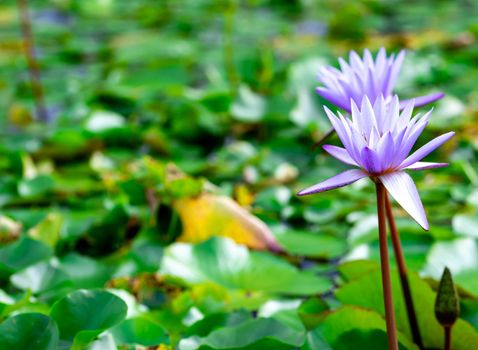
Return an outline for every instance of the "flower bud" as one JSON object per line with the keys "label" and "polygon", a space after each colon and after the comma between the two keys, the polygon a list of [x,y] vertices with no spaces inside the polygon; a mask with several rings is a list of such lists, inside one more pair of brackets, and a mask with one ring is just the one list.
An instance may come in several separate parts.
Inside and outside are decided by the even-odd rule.
{"label": "flower bud", "polygon": [[435,305],[435,314],[436,318],[441,325],[445,327],[451,327],[459,316],[460,310],[459,300],[457,292],[455,287],[453,281],[451,273],[448,268],[445,268],[438,288],[436,300]]}

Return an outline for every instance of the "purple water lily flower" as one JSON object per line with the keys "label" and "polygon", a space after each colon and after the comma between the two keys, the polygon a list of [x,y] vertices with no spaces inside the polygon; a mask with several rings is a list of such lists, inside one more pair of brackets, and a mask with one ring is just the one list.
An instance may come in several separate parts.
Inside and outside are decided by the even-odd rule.
{"label": "purple water lily flower", "polygon": [[[353,100],[356,104],[360,104],[364,96],[368,97],[372,105],[379,96],[383,95],[388,102],[391,98],[393,89],[405,56],[405,51],[403,50],[396,56],[393,54],[388,57],[384,48],[381,48],[375,60],[373,58],[369,50],[364,50],[363,60],[356,52],[351,51],[349,57],[350,64],[343,59],[339,57],[340,70],[330,66],[322,67],[317,78],[324,84],[324,87],[317,87],[318,94],[336,106],[350,113],[351,111],[350,100]],[[415,98],[415,107],[421,106],[436,101],[445,95],[441,92],[431,94]],[[410,100],[403,100],[400,105],[401,109],[405,107]]]}
{"label": "purple water lily flower", "polygon": [[427,231],[429,227],[425,213],[413,179],[403,170],[419,170],[442,167],[447,163],[438,163],[422,162],[421,160],[453,136],[455,132],[449,132],[434,139],[423,146],[410,155],[413,146],[427,124],[431,111],[423,115],[419,113],[412,118],[414,101],[410,101],[400,114],[400,104],[397,96],[392,96],[390,103],[381,95],[375,102],[373,106],[367,97],[363,98],[360,110],[353,100],[351,104],[351,119],[344,117],[339,111],[337,117],[325,106],[325,111],[337,134],[345,148],[329,145],[322,146],[330,155],[347,164],[359,168],[347,170],[326,180],[299,192],[299,196],[317,193],[345,186],[365,177],[369,177],[376,181],[381,181],[391,196]]}

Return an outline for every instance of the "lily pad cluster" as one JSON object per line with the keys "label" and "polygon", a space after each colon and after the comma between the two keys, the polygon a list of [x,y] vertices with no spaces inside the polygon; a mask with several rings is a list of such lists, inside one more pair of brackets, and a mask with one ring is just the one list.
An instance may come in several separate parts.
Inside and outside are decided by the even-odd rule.
{"label": "lily pad cluster", "polygon": [[[363,2],[220,1],[204,0],[163,1],[161,5],[150,1],[41,1],[29,2],[29,10],[49,118],[46,123],[37,120],[22,49],[16,3],[1,4],[0,97],[2,135],[0,150],[0,349],[196,349],[299,349],[303,350],[363,348],[384,349],[387,341],[380,279],[377,229],[371,184],[360,183],[312,198],[298,198],[293,195],[307,185],[345,170],[335,159],[312,149],[330,126],[321,105],[331,105],[314,92],[319,67],[336,64],[336,56],[368,46],[373,52],[383,46],[392,51],[405,47],[408,52],[394,91],[405,98],[427,94],[435,87],[447,94],[437,105],[426,132],[419,144],[454,127],[458,135],[429,160],[450,159],[449,168],[414,175],[432,229],[425,233],[398,208],[396,214],[423,339],[427,350],[443,346],[441,327],[434,315],[436,293],[445,264],[450,269],[460,297],[460,315],[453,327],[453,349],[474,349],[478,343],[478,159],[476,91],[478,34],[475,4],[442,0],[440,9],[427,1],[414,4]],[[399,348],[417,349],[412,341],[402,300],[395,298]],[[398,275],[392,270],[394,295],[400,295]],[[450,21],[451,14],[464,20]]]}

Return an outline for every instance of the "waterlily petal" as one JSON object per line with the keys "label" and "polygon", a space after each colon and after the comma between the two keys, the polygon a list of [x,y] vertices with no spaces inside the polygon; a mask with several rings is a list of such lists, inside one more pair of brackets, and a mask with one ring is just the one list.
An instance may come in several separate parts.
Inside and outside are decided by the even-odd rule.
{"label": "waterlily petal", "polygon": [[439,168],[448,166],[448,163],[443,163],[425,162],[417,162],[413,164],[405,168],[405,169],[410,170],[424,170],[428,169]]}
{"label": "waterlily petal", "polygon": [[425,157],[434,150],[450,139],[455,133],[453,132],[449,132],[438,137],[429,142],[417,150],[400,164],[400,168],[405,168],[412,164],[416,163]]}
{"label": "waterlily petal", "polygon": [[334,93],[327,89],[322,87],[316,87],[316,92],[322,97],[338,107],[350,112],[350,108],[349,101],[347,100],[341,100],[339,95],[335,93]]}
{"label": "waterlily petal", "polygon": [[362,163],[367,171],[372,174],[377,174],[381,172],[382,171],[382,167],[380,161],[380,160],[376,152],[368,147],[364,147],[361,154],[362,162]]}
{"label": "waterlily petal", "polygon": [[385,85],[386,86],[385,91],[385,95],[389,95],[391,94],[397,78],[399,74],[405,55],[405,51],[401,50],[395,59],[393,59],[393,63],[391,65],[390,70],[390,75],[388,80]]}
{"label": "waterlily petal", "polygon": [[395,172],[386,174],[379,177],[389,193],[416,222],[426,230],[428,230],[429,226],[424,209],[415,185],[411,177],[406,173],[402,171]]}
{"label": "waterlily petal", "polygon": [[392,134],[389,132],[383,136],[378,143],[377,148],[377,155],[379,159],[382,169],[388,169],[392,163],[394,156],[394,143]]}
{"label": "waterlily petal", "polygon": [[324,150],[335,158],[339,160],[344,163],[355,166],[359,166],[358,165],[353,159],[345,148],[335,146],[331,145],[324,145],[323,148]]}
{"label": "waterlily petal", "polygon": [[[446,95],[442,92],[437,92],[439,93],[434,93],[422,96],[416,97],[414,98],[415,102],[415,107],[417,107],[425,105],[436,101],[444,97]],[[400,102],[400,108],[402,109],[413,99],[408,99]]]}
{"label": "waterlily petal", "polygon": [[345,186],[357,181],[363,178],[368,176],[368,174],[361,170],[357,169],[350,169],[336,175],[330,178],[312,186],[300,191],[297,195],[302,196],[326,191]]}

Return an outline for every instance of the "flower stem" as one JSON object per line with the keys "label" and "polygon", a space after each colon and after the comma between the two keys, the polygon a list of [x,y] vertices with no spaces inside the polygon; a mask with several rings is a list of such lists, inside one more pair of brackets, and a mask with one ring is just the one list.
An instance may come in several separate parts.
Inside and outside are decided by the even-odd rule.
{"label": "flower stem", "polygon": [[325,141],[335,133],[335,129],[333,128],[332,128],[329,130],[316,142],[314,144],[312,147],[312,150],[314,150],[321,146]]}
{"label": "flower stem", "polygon": [[451,332],[452,326],[444,326],[445,339],[444,350],[451,350]]}
{"label": "flower stem", "polygon": [[379,233],[380,253],[381,265],[382,283],[384,299],[385,313],[389,350],[398,350],[398,345],[392,296],[392,292],[388,251],[386,223],[386,190],[381,182],[376,182],[377,204]]}
{"label": "flower stem", "polygon": [[408,318],[413,340],[420,349],[424,348],[420,333],[416,315],[408,278],[407,273],[407,269],[398,231],[395,222],[390,201],[387,193],[385,193],[386,212],[391,235],[392,243],[398,267],[399,275]]}

